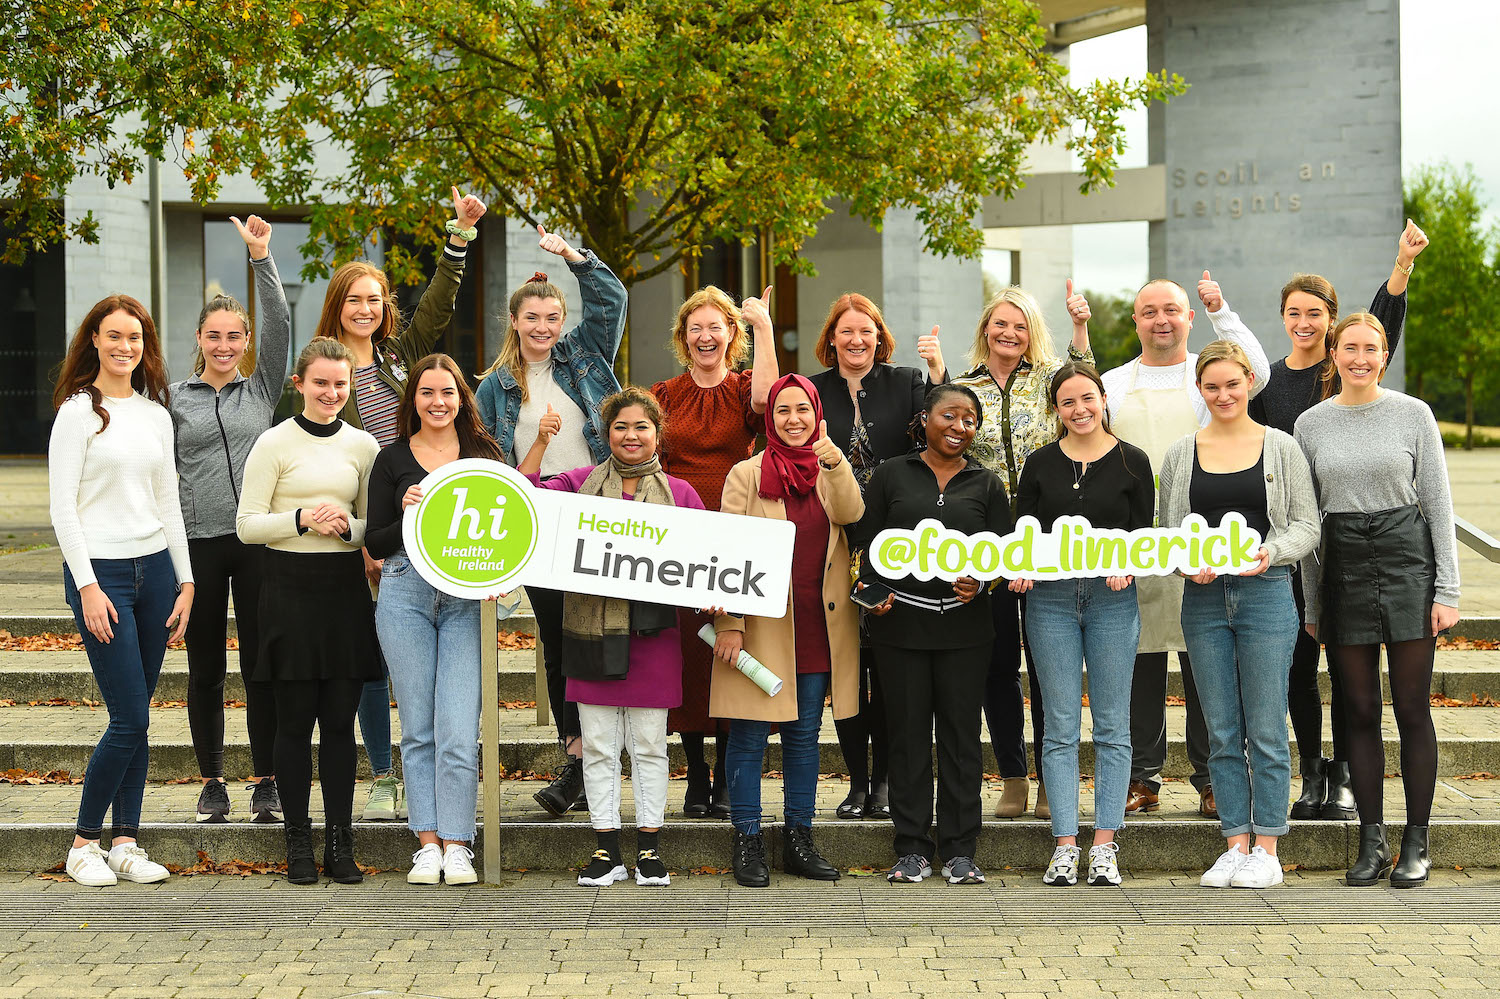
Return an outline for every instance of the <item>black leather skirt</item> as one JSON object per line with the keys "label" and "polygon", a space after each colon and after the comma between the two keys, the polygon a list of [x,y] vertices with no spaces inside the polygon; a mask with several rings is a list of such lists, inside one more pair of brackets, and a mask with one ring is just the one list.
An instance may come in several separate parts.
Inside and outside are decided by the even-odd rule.
{"label": "black leather skirt", "polygon": [[1431,636],[1431,610],[1435,595],[1436,564],[1429,526],[1416,505],[1371,513],[1329,513],[1323,520],[1321,607],[1318,623],[1319,640],[1327,645],[1361,645],[1422,639]]}

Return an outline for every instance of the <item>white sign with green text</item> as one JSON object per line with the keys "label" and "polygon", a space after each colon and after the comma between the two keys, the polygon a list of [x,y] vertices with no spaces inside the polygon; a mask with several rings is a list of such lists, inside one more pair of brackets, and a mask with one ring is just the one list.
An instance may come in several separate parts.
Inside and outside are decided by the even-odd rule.
{"label": "white sign with green text", "polygon": [[478,599],[526,585],[689,607],[722,606],[736,613],[779,618],[786,613],[795,527],[790,522],[611,499],[537,488],[509,465],[482,459],[465,459],[445,465],[422,480],[423,500],[406,510],[403,525],[405,551],[422,578],[444,593]]}

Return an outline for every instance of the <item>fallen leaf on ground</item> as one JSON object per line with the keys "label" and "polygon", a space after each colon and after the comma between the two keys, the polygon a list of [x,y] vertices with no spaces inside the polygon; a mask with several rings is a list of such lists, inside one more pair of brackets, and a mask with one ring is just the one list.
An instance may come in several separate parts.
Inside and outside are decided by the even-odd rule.
{"label": "fallen leaf on ground", "polygon": [[499,649],[512,650],[536,649],[536,637],[521,632],[500,630],[497,637],[497,645]]}
{"label": "fallen leaf on ground", "polygon": [[1465,780],[1488,780],[1495,779],[1495,774],[1485,771],[1480,771],[1457,776],[1452,779]]}
{"label": "fallen leaf on ground", "polygon": [[1500,649],[1500,641],[1489,639],[1453,638],[1442,636],[1437,639],[1437,650],[1462,650],[1466,651],[1479,650],[1491,651]]}
{"label": "fallen leaf on ground", "polygon": [[37,771],[15,768],[0,772],[0,782],[26,786],[60,784],[76,785],[82,783],[83,777],[73,778],[67,770],[54,770],[44,774]]}
{"label": "fallen leaf on ground", "polygon": [[1492,699],[1487,695],[1482,696],[1472,694],[1468,701],[1453,698],[1433,692],[1430,696],[1431,705],[1435,707],[1463,708],[1470,707],[1493,707],[1500,703]]}

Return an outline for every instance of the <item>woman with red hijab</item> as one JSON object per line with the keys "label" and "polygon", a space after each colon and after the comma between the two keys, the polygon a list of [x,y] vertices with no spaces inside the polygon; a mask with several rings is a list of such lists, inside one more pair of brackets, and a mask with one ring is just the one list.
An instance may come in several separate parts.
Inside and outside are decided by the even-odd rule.
{"label": "woman with red hijab", "polygon": [[[849,462],[827,434],[819,395],[808,378],[792,373],[777,380],[770,390],[765,416],[767,444],[765,451],[732,467],[724,487],[721,512],[791,521],[796,529],[787,613],[779,618],[718,615],[710,704],[712,717],[731,719],[726,762],[731,817],[734,827],[733,870],[740,885],[765,888],[770,882],[761,825],[761,783],[765,749],[772,724],[779,724],[783,753],[786,834],[783,839],[783,869],[814,880],[837,880],[840,872],[820,855],[810,837],[819,765],[819,731],[825,699],[831,690],[835,718],[849,717],[857,711],[859,656],[858,614],[849,594],[849,546],[844,527],[860,520],[865,505]],[[780,692],[770,697],[733,667],[743,649],[783,680]]]}

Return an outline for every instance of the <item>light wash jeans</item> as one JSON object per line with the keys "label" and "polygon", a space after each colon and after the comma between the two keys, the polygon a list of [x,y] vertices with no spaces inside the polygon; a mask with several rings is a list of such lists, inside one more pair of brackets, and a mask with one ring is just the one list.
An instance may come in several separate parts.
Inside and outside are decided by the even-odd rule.
{"label": "light wash jeans", "polygon": [[1287,725],[1288,677],[1299,626],[1289,566],[1276,566],[1254,577],[1222,576],[1205,585],[1187,581],[1181,618],[1210,741],[1209,771],[1225,838],[1250,832],[1270,836],[1286,835],[1292,770]]}
{"label": "light wash jeans", "polygon": [[481,698],[480,602],[439,593],[414,570],[403,551],[385,560],[375,617],[380,643],[391,674],[401,725],[401,753],[405,778],[409,828],[414,832],[436,832],[443,840],[470,841],[474,840],[479,774],[478,740]]}
{"label": "light wash jeans", "polygon": [[[782,752],[785,820],[788,826],[812,827],[820,757],[818,740],[825,699],[829,689],[830,672],[796,674],[798,719],[778,723]],[[732,822],[737,830],[749,834],[761,832],[761,785],[766,747],[773,722],[732,719],[726,756]]]}
{"label": "light wash jeans", "polygon": [[583,775],[593,828],[597,830],[620,829],[622,750],[630,753],[638,828],[659,828],[663,825],[668,783],[667,709],[591,705],[579,703],[579,710],[583,755]]}
{"label": "light wash jeans", "polygon": [[1043,694],[1045,718],[1040,766],[1052,814],[1052,830],[1054,837],[1077,836],[1079,805],[1079,745],[1081,732],[1083,667],[1086,661],[1095,759],[1095,829],[1121,830],[1131,771],[1130,701],[1140,624],[1138,601],[1134,584],[1118,592],[1109,589],[1103,577],[1071,580],[1037,581],[1025,604],[1027,632]]}

